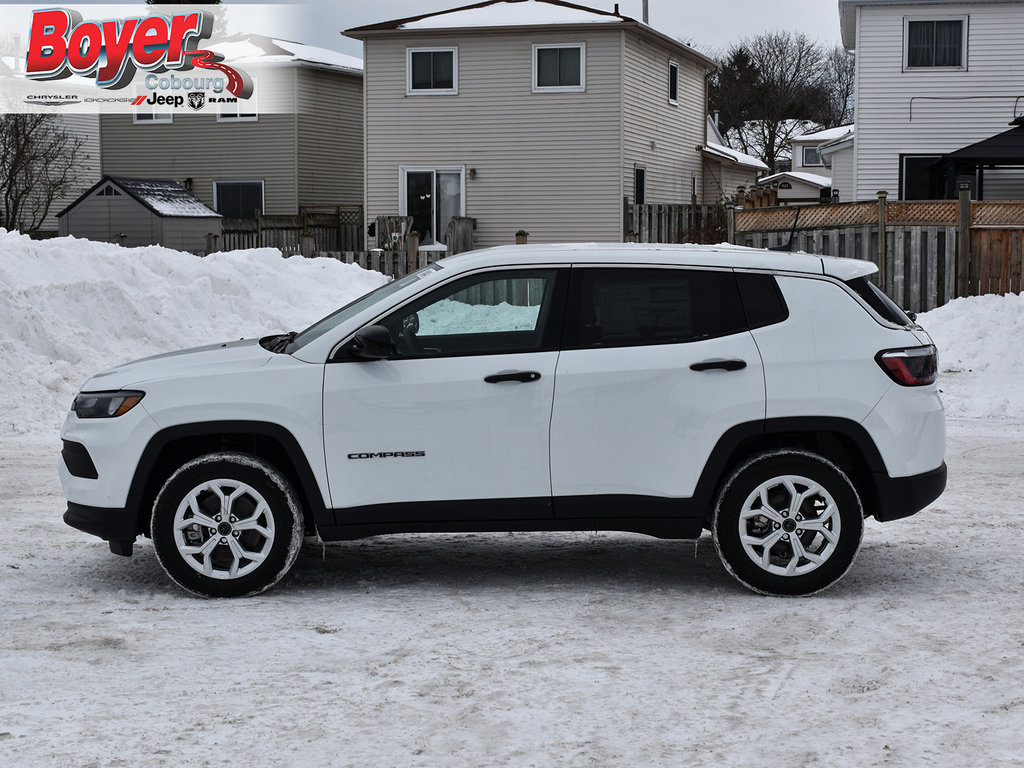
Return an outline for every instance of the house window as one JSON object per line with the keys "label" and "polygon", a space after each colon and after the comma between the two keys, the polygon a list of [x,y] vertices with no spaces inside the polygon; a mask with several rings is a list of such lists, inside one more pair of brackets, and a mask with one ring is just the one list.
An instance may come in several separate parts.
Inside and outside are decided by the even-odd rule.
{"label": "house window", "polygon": [[945,195],[945,187],[944,180],[937,166],[937,162],[941,159],[941,155],[902,155],[900,159],[900,200],[926,200],[943,199]]}
{"label": "house window", "polygon": [[[173,123],[173,111],[167,111],[163,108],[158,109],[157,105],[148,103],[148,99],[154,96],[154,92],[149,91],[140,86],[134,88],[135,99],[132,103],[133,108],[133,124],[168,124]],[[135,105],[140,99],[145,99],[140,103]]]}
{"label": "house window", "polygon": [[465,173],[463,168],[404,168],[400,169],[401,182],[400,214],[413,217],[413,228],[420,236],[421,244],[433,241],[443,242],[451,217],[464,215],[465,205]]}
{"label": "house window", "polygon": [[[231,102],[217,102],[217,122],[249,122],[258,120],[258,91],[254,78],[252,95],[246,99],[237,98]],[[217,96],[232,98],[225,92]]]}
{"label": "house window", "polygon": [[678,104],[679,69],[678,63],[669,61],[669,103],[674,105]]}
{"label": "house window", "polygon": [[823,164],[819,153],[817,147],[803,147],[802,164],[804,166],[822,166]]}
{"label": "house window", "polygon": [[458,90],[457,63],[457,48],[420,49],[407,49],[407,94],[456,94]]}
{"label": "house window", "polygon": [[559,91],[566,92],[585,92],[585,44],[567,45],[533,45],[533,92]]}
{"label": "house window", "polygon": [[966,31],[967,27],[966,18],[938,20],[906,20],[905,48],[906,54],[905,64],[907,69],[924,68],[965,68]]}
{"label": "house window", "polygon": [[254,218],[257,211],[264,211],[264,181],[216,181],[214,185],[215,208],[222,216],[232,218]]}
{"label": "house window", "polygon": [[646,168],[643,166],[634,166],[634,201],[636,205],[645,204],[646,200]]}

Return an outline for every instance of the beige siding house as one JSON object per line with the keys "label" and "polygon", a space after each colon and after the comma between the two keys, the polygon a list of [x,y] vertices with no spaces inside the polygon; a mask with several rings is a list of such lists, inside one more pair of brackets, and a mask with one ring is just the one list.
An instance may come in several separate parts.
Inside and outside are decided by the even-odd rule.
{"label": "beige siding house", "polygon": [[253,100],[235,105],[206,104],[199,113],[160,113],[158,107],[139,107],[134,115],[101,115],[102,169],[107,175],[173,179],[180,182],[212,209],[229,217],[250,217],[257,208],[268,215],[295,215],[301,207],[329,207],[361,204],[363,194],[362,67],[359,59],[325,49],[257,36],[248,36],[210,46],[225,55],[227,61],[250,74],[255,84]]}
{"label": "beige siding house", "polygon": [[[1022,116],[1024,72],[1021,37],[1024,32],[1024,3],[1016,0],[839,0],[843,45],[856,53],[856,110],[852,185],[855,199],[873,199],[878,191],[886,190],[891,198],[914,199],[950,196],[962,178],[944,178],[934,170],[944,156],[1007,131],[1011,121]],[[982,198],[1024,198],[1024,174],[1018,169],[1004,168],[966,179],[975,185],[975,193]]]}
{"label": "beige siding house", "polygon": [[452,215],[476,218],[475,246],[482,247],[512,242],[517,231],[529,231],[531,241],[622,241],[625,202],[689,203],[694,187],[702,203],[704,169],[697,147],[705,142],[706,74],[713,62],[686,46],[629,17],[553,0],[495,0],[460,9],[347,30],[345,34],[364,41],[366,166],[365,206],[368,222],[380,215],[410,215],[423,238],[442,240]]}

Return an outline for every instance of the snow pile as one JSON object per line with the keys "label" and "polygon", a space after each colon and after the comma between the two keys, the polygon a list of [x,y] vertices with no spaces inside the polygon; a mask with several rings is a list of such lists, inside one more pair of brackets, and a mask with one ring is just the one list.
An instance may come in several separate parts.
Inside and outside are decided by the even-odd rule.
{"label": "snow pile", "polygon": [[149,355],[207,343],[300,329],[388,280],[382,275],[330,259],[283,258],[275,248],[217,253],[204,259],[161,247],[127,248],[68,237],[40,242],[0,228],[0,402],[0,435],[55,435],[77,389],[90,376],[114,365]]}
{"label": "snow pile", "polygon": [[1020,341],[1024,336],[1024,294],[1002,296],[992,295],[958,299],[918,317],[918,321],[931,335],[939,351],[940,390],[948,413],[953,416],[1024,418],[1024,346]]}
{"label": "snow pile", "polygon": [[417,313],[420,325],[418,334],[424,336],[460,333],[481,333],[515,331],[531,331],[536,329],[540,306],[514,306],[504,301],[495,306],[475,305],[452,299],[445,299]]}

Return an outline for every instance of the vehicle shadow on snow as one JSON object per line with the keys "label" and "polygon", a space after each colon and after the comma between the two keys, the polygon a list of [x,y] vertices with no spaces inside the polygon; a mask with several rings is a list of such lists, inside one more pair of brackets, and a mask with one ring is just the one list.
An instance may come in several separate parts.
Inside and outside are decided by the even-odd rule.
{"label": "vehicle shadow on snow", "polygon": [[[720,589],[744,595],[751,594],[725,570],[707,533],[699,541],[665,540],[628,533],[585,533],[579,534],[519,533],[511,534],[415,534],[380,537],[323,546],[307,539],[292,574],[276,590],[388,590],[422,587],[449,589],[535,588],[586,589],[592,588],[663,590],[699,593]],[[909,548],[883,543],[867,544],[863,547],[849,574],[827,592],[833,595],[930,594],[954,571],[967,570],[972,564],[951,562],[957,554],[923,544]]]}
{"label": "vehicle shadow on snow", "polygon": [[[664,540],[628,533],[566,534],[538,533],[474,534],[401,534],[326,545],[307,539],[290,574],[268,594],[311,592],[388,592],[413,588],[471,591],[509,588],[548,590],[660,590],[698,594],[720,590],[739,595],[751,594],[730,576],[719,560],[709,534],[698,540]],[[927,544],[904,545],[880,542],[864,544],[849,574],[826,593],[833,596],[932,595],[948,581],[959,590],[969,586],[975,563],[965,553]],[[96,593],[142,594],[146,592],[179,592],[161,569],[149,540],[139,540],[133,558],[114,557],[104,551],[81,560],[70,579]]]}

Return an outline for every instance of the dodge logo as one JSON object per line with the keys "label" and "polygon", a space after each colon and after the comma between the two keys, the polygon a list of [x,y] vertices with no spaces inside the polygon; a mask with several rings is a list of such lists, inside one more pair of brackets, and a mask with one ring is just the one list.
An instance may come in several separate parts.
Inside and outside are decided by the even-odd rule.
{"label": "dodge logo", "polygon": [[203,92],[193,92],[188,94],[188,106],[194,110],[199,110],[205,105],[206,94]]}

